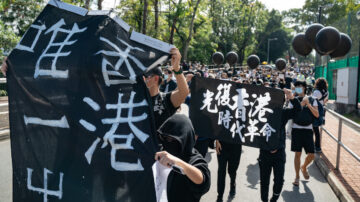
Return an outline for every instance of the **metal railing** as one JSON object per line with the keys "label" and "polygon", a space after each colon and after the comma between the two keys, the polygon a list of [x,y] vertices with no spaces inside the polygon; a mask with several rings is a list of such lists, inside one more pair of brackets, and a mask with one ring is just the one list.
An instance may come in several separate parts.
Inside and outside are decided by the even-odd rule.
{"label": "metal railing", "polygon": [[343,148],[349,153],[359,162],[360,162],[360,157],[351,150],[350,148],[343,144],[342,140],[341,142],[342,134],[342,128],[343,122],[344,122],[351,126],[360,130],[360,125],[349,119],[326,107],[325,108],[327,113],[329,113],[336,117],[339,121],[338,130],[338,138],[337,138],[329,131],[323,126],[321,126],[320,131],[321,136],[323,131],[325,131],[333,140],[337,142],[336,164],[336,170],[339,170],[340,156],[340,151],[341,147]]}

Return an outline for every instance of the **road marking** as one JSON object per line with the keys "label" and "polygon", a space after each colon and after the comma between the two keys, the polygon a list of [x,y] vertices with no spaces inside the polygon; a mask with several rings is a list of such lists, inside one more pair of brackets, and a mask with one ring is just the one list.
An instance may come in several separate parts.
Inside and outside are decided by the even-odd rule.
{"label": "road marking", "polygon": [[6,111],[4,112],[0,112],[0,115],[8,114],[10,112]]}

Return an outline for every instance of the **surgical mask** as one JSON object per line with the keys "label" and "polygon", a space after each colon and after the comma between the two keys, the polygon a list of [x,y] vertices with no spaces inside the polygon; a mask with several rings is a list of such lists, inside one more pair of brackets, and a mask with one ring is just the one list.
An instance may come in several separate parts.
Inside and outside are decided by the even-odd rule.
{"label": "surgical mask", "polygon": [[296,86],[295,91],[298,95],[303,93],[303,88],[301,87],[297,87]]}
{"label": "surgical mask", "polygon": [[168,75],[166,73],[164,76],[165,81],[166,80],[168,79]]}

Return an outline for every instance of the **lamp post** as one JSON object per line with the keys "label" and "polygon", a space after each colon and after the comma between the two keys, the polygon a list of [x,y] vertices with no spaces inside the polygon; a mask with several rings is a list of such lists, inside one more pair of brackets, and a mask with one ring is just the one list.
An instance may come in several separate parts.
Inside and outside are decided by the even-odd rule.
{"label": "lamp post", "polygon": [[[358,64],[357,79],[356,97],[355,105],[356,113],[358,109],[359,91],[359,84],[360,68],[360,37],[359,40],[359,53]],[[360,12],[359,10],[356,14],[357,21],[358,19],[360,22]]]}
{"label": "lamp post", "polygon": [[270,47],[270,42],[273,41],[277,40],[277,38],[270,38],[272,39],[268,39],[268,44],[267,57],[267,62],[269,65],[269,61]]}

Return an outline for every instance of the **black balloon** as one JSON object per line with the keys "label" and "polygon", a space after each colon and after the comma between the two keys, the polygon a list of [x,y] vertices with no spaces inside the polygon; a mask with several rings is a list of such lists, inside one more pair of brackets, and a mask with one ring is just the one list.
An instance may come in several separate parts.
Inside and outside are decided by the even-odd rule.
{"label": "black balloon", "polygon": [[339,46],[331,53],[330,54],[331,58],[340,58],[345,56],[350,50],[352,46],[352,41],[351,39],[347,34],[341,33],[341,40]]}
{"label": "black balloon", "polygon": [[294,37],[292,42],[292,46],[296,53],[300,54],[298,55],[306,56],[311,53],[312,49],[312,48],[306,39],[304,33],[299,33]]}
{"label": "black balloon", "polygon": [[307,29],[305,33],[305,37],[306,39],[309,43],[312,48],[315,48],[316,47],[315,42],[317,33],[323,28],[325,27],[323,25],[318,23],[313,23],[315,24],[310,25]]}
{"label": "black balloon", "polygon": [[236,53],[232,51],[230,53],[229,51],[226,55],[226,60],[228,64],[229,62],[230,67],[231,66],[236,63],[237,63],[238,57],[237,53]]}
{"label": "black balloon", "polygon": [[338,46],[340,42],[341,38],[339,31],[336,28],[332,27],[328,26],[330,27],[325,27],[319,31],[317,35],[316,36],[316,46],[318,50],[326,55],[327,55],[334,51]]}
{"label": "black balloon", "polygon": [[254,69],[257,68],[260,63],[260,60],[258,56],[256,55],[250,55],[247,59],[247,63],[250,68],[250,69]]}
{"label": "black balloon", "polygon": [[220,52],[216,52],[212,55],[212,59],[215,64],[219,65],[223,63],[224,59],[224,55]]}
{"label": "black balloon", "polygon": [[280,58],[276,60],[275,64],[276,68],[280,71],[284,70],[286,67],[286,60],[282,58]]}

